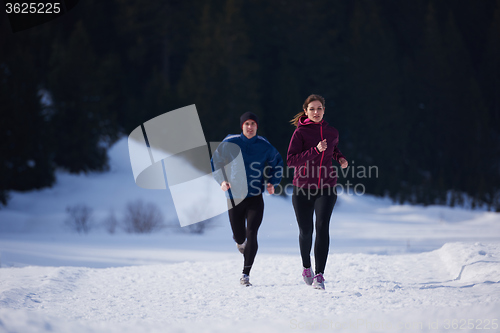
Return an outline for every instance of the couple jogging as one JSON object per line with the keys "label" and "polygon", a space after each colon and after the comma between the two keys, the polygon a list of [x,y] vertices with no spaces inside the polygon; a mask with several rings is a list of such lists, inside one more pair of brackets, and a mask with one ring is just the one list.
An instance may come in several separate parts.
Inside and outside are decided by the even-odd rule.
{"label": "couple jogging", "polygon": [[[347,161],[338,148],[339,136],[338,131],[324,120],[325,104],[324,98],[318,95],[310,95],[303,104],[303,110],[290,121],[297,127],[292,136],[287,153],[287,165],[295,168],[293,183],[292,201],[299,229],[299,243],[303,266],[302,275],[305,283],[317,289],[325,289],[323,276],[329,251],[329,227],[330,219],[337,197],[335,190],[337,177],[332,160],[336,160],[343,168],[347,167]],[[222,172],[216,178],[228,198],[228,212],[234,240],[238,249],[244,255],[244,267],[240,281],[242,285],[250,286],[249,275],[258,249],[257,234],[263,218],[264,205],[262,193],[265,189],[270,194],[274,194],[274,187],[280,183],[283,172],[283,161],[277,150],[264,138],[257,135],[258,119],[255,114],[248,112],[240,117],[241,135],[228,135],[214,153],[212,160],[214,169],[228,169],[229,174]],[[244,195],[236,189],[237,176],[227,166],[235,157],[235,152],[229,153],[225,152],[231,144],[239,146],[242,155],[246,180]],[[314,212],[316,216],[316,237],[314,247],[315,261],[314,272],[311,261],[312,237],[314,226],[313,216]],[[269,177],[266,182],[264,175]]]}

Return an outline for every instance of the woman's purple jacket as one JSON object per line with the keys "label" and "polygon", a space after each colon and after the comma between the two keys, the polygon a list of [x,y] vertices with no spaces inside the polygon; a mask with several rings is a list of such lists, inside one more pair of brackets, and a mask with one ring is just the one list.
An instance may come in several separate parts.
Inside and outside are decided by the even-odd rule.
{"label": "woman's purple jacket", "polygon": [[[324,120],[318,123],[311,121],[304,115],[299,120],[297,129],[294,132],[290,142],[287,154],[287,166],[295,168],[293,184],[298,187],[304,187],[310,189],[315,189],[335,186],[337,182],[337,167],[332,166],[332,158],[338,162],[340,158],[345,158],[338,148],[339,136],[338,130],[331,126]],[[316,147],[323,139],[327,139],[327,148],[324,152],[319,152]]]}

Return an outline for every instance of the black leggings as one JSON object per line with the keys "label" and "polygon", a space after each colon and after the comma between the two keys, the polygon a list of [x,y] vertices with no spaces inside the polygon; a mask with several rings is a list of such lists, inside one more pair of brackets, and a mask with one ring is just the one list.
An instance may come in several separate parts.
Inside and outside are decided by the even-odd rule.
{"label": "black leggings", "polygon": [[[232,230],[233,232],[233,238],[238,244],[242,244],[246,238],[247,242],[244,252],[244,263],[243,274],[249,275],[252,266],[258,249],[257,234],[262,221],[264,208],[264,202],[261,193],[260,195],[246,198],[236,206],[228,210]],[[230,208],[232,206],[228,203]]]}
{"label": "black leggings", "polygon": [[313,189],[309,190],[299,188],[294,186],[292,200],[299,228],[299,243],[303,266],[307,268],[311,267],[311,261],[310,254],[312,246],[313,222],[313,214],[316,213],[316,236],[314,249],[315,259],[315,274],[323,273],[326,265],[329,248],[329,228],[330,220],[337,198],[334,188],[330,188],[317,190]]}

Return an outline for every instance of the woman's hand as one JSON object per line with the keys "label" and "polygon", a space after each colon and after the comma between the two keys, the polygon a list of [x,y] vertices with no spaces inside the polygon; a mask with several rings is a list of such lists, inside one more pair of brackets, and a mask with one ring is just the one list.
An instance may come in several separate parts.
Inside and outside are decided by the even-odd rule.
{"label": "woman's hand", "polygon": [[320,141],[317,146],[318,151],[321,152],[325,151],[327,148],[327,142],[325,138],[324,140]]}
{"label": "woman's hand", "polygon": [[339,162],[341,165],[341,166],[343,169],[347,167],[348,165],[348,163],[346,159],[345,158],[341,158],[340,157]]}
{"label": "woman's hand", "polygon": [[227,191],[231,186],[229,182],[223,181],[221,185],[221,189],[224,191]]}
{"label": "woman's hand", "polygon": [[267,190],[270,195],[274,194],[275,192],[274,186],[270,183],[267,183]]}

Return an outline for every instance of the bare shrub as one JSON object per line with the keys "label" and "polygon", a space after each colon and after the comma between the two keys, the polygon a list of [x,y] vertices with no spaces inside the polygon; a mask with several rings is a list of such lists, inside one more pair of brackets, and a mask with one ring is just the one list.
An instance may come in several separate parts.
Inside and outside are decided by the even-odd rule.
{"label": "bare shrub", "polygon": [[111,211],[109,215],[104,219],[103,224],[105,228],[108,233],[113,234],[115,233],[119,223],[115,215],[114,211]]}
{"label": "bare shrub", "polygon": [[79,204],[72,206],[67,206],[66,209],[68,216],[65,221],[66,225],[75,230],[79,233],[83,233],[87,234],[91,229],[92,209],[84,204]]}
{"label": "bare shrub", "polygon": [[[193,234],[203,234],[212,224],[212,219],[209,219],[202,221],[182,227],[182,232]],[[201,215],[205,215],[206,208],[205,208],[198,206],[193,206],[190,215],[193,219],[193,220],[197,218],[197,217]]]}
{"label": "bare shrub", "polygon": [[193,234],[203,234],[210,225],[210,220],[206,220],[204,221],[198,222],[194,224],[189,225],[182,228],[184,232],[190,233]]}
{"label": "bare shrub", "polygon": [[163,228],[164,224],[163,221],[163,217],[158,207],[152,203],[145,203],[141,200],[136,200],[138,201],[128,203],[126,207],[126,211],[124,219],[124,228],[127,233],[150,233],[159,229]]}

